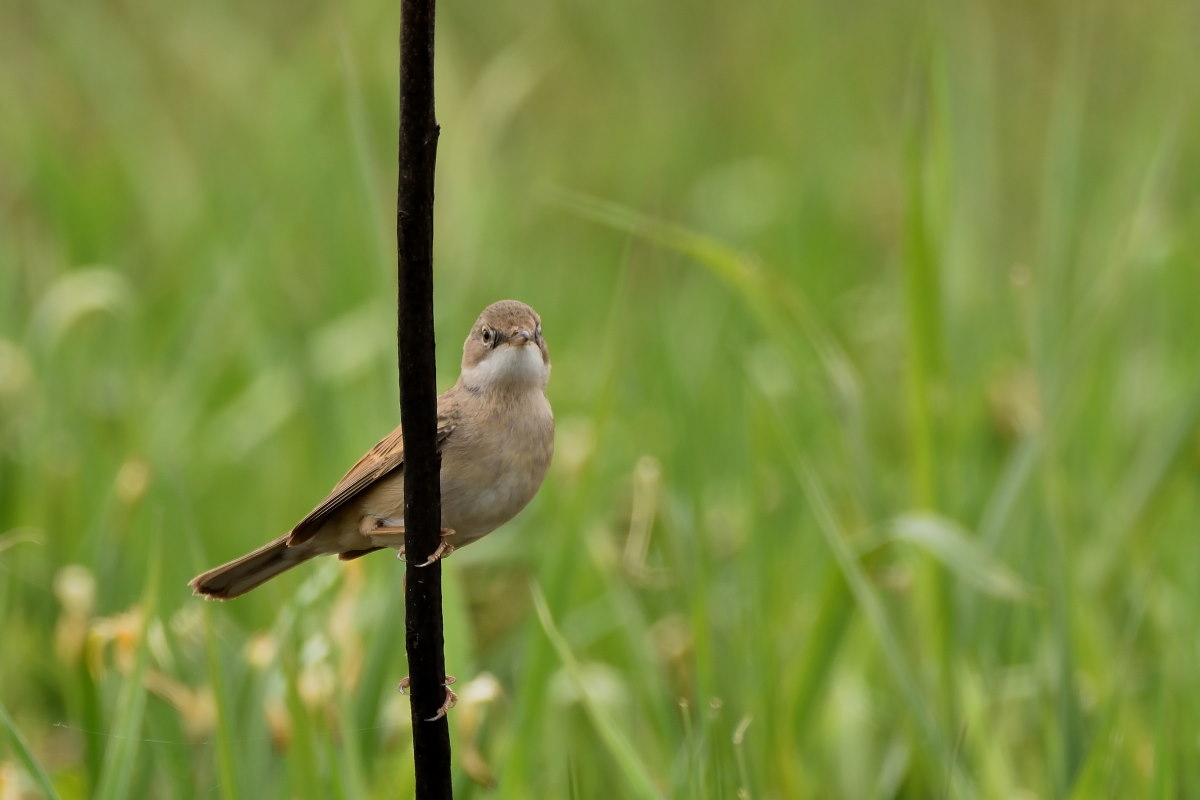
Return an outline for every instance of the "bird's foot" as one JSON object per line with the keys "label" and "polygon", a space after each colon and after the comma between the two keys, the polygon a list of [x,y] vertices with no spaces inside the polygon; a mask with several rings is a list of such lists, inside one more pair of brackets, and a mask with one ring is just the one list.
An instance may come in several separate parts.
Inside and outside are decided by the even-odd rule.
{"label": "bird's foot", "polygon": [[455,534],[455,530],[442,528],[440,533],[441,539],[438,546],[424,563],[417,565],[419,567],[426,567],[445,557],[447,557],[456,549],[455,546],[446,541],[447,537]]}
{"label": "bird's foot", "polygon": [[[397,547],[397,558],[407,561],[405,557],[405,547],[402,539],[407,529],[403,526],[396,526],[380,525],[365,531],[365,535],[372,537],[379,537],[383,541],[387,541],[389,537],[397,537],[402,540]],[[440,531],[441,541],[436,549],[425,562],[415,566],[426,567],[449,555],[455,550],[455,546],[446,541],[447,537],[454,535],[455,530],[443,527]]]}
{"label": "bird's foot", "polygon": [[[432,722],[446,716],[446,713],[457,704],[458,699],[458,695],[448,687],[457,681],[454,676],[446,675],[442,685],[445,689],[445,699],[443,703],[439,708],[437,714],[425,721]],[[402,694],[408,694],[411,683],[410,677],[406,676],[399,682],[398,689]]]}
{"label": "bird's foot", "polygon": [[[445,557],[449,556],[456,548],[453,545],[446,541],[447,537],[454,535],[455,531],[452,529],[443,528],[440,532],[441,541],[438,546],[425,562],[415,565],[418,567],[426,567]],[[402,543],[398,549],[397,559],[398,558],[407,562],[405,548]]]}

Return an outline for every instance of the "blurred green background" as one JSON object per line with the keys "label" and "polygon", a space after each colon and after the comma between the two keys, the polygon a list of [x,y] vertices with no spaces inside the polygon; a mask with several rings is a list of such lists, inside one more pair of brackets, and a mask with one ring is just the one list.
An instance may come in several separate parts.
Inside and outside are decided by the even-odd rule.
{"label": "blurred green background", "polygon": [[[438,16],[439,168],[436,269],[440,389],[455,379],[462,337],[487,302],[515,296],[541,311],[555,366],[549,390],[559,424],[556,464],[538,498],[514,523],[446,562],[448,663],[463,692],[451,719],[458,796],[467,798],[1182,797],[1199,794],[1200,520],[1200,151],[1196,99],[1198,7],[1192,2],[660,3],[628,0],[472,4],[442,0]],[[187,579],[288,529],[397,418],[393,238],[398,4],[17,0],[0,10],[0,611],[0,797],[392,798],[412,793],[408,705],[394,687],[405,672],[400,565],[390,557],[310,564],[229,605],[192,599]]]}

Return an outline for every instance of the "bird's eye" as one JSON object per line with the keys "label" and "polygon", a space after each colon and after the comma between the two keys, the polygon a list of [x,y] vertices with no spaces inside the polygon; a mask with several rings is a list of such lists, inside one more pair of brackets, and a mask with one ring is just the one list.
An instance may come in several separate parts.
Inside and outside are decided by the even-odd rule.
{"label": "bird's eye", "polygon": [[493,332],[489,327],[484,327],[481,331],[481,337],[484,344],[489,345],[493,342]]}
{"label": "bird's eye", "polygon": [[537,324],[534,330],[534,337],[540,341],[542,334],[541,324]]}

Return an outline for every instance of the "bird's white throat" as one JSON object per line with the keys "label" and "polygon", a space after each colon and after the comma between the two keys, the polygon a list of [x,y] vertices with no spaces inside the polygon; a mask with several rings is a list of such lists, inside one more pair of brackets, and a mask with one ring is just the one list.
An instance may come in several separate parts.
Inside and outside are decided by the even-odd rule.
{"label": "bird's white throat", "polygon": [[544,388],[548,381],[550,367],[543,360],[540,348],[531,343],[523,346],[502,345],[491,352],[477,364],[462,371],[462,382],[470,389],[505,388]]}

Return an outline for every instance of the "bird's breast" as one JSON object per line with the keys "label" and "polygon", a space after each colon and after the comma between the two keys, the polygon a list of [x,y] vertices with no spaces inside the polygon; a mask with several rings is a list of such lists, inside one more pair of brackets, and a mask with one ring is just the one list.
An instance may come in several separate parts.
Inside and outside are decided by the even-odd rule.
{"label": "bird's breast", "polygon": [[520,402],[468,410],[443,449],[441,479],[443,524],[457,533],[453,543],[461,546],[482,536],[511,519],[534,497],[546,474],[553,454],[553,418],[546,398],[540,391]]}

